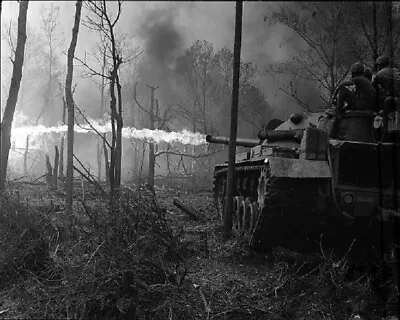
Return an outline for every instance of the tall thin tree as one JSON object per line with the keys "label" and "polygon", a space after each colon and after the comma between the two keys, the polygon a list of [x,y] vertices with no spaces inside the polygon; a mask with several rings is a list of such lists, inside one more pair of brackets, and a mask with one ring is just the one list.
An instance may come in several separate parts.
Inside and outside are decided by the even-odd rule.
{"label": "tall thin tree", "polygon": [[0,129],[0,190],[4,190],[7,173],[7,168],[10,148],[11,146],[11,131],[14,114],[21,82],[23,65],[24,61],[25,45],[27,37],[26,32],[26,28],[27,14],[29,1],[19,1],[20,7],[18,21],[18,28],[17,45],[13,62],[13,73],[9,91],[9,93]]}
{"label": "tall thin tree", "polygon": [[[155,144],[153,143],[149,143],[149,163],[148,182],[148,186],[151,191],[154,191],[154,184],[155,162]],[[155,90],[159,89],[157,87],[146,85],[150,88],[151,92],[151,99],[149,117],[150,115],[150,129],[153,130],[155,129],[155,114],[154,110],[155,104]]]}
{"label": "tall thin tree", "polygon": [[233,195],[235,183],[234,177],[236,149],[237,124],[238,118],[239,89],[240,67],[241,46],[242,30],[242,17],[243,5],[242,1],[236,1],[236,8],[235,31],[234,49],[233,70],[233,80],[232,97],[231,114],[230,135],[227,180],[227,190],[225,206],[224,223],[224,239],[226,240],[231,237],[232,227]]}
{"label": "tall thin tree", "polygon": [[72,232],[73,224],[72,214],[73,194],[73,155],[74,133],[74,104],[72,90],[73,68],[73,62],[78,36],[81,14],[82,4],[82,0],[77,0],[76,3],[75,20],[72,32],[72,39],[68,50],[67,63],[67,72],[65,90],[65,94],[68,111],[68,123],[67,146],[67,182],[66,205],[66,209],[69,219],[69,228]]}

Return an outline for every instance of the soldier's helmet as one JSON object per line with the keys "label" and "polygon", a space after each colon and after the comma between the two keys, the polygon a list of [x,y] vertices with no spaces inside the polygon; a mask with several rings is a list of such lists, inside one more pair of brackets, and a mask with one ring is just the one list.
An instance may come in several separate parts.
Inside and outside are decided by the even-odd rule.
{"label": "soldier's helmet", "polygon": [[358,62],[354,63],[351,67],[351,73],[362,74],[364,73],[364,68],[362,64],[363,63]]}
{"label": "soldier's helmet", "polygon": [[377,58],[376,64],[379,66],[386,66],[390,64],[390,60],[388,56],[386,55],[381,55],[381,56]]}

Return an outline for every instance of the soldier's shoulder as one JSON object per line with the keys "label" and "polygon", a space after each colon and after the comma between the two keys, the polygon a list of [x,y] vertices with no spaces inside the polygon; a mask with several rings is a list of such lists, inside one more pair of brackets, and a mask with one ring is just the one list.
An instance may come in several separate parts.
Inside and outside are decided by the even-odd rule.
{"label": "soldier's shoulder", "polygon": [[396,77],[400,75],[400,70],[398,68],[394,68],[389,67],[385,68],[376,73],[377,77],[391,77],[395,76]]}
{"label": "soldier's shoulder", "polygon": [[356,77],[352,79],[353,83],[357,85],[360,84],[369,86],[373,86],[372,85],[371,81],[363,76],[358,76],[360,77]]}

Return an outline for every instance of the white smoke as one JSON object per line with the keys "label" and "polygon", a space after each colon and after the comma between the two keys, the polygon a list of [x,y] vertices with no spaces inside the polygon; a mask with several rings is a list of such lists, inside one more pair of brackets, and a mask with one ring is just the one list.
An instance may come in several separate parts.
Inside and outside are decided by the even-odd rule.
{"label": "white smoke", "polygon": [[[199,145],[206,144],[205,135],[200,133],[195,133],[187,130],[183,130],[179,132],[169,132],[162,130],[139,129],[132,127],[126,127],[122,129],[122,137],[128,139],[132,138],[139,139],[143,141],[156,143],[165,142],[169,143],[176,142],[188,145]],[[29,134],[31,140],[35,140],[39,136],[49,134],[64,134],[68,131],[68,127],[65,125],[61,125],[50,127],[48,127],[42,125],[28,126],[12,127],[11,139],[15,148],[25,148],[26,138]],[[75,125],[73,130],[77,133],[85,133],[96,134],[96,131],[103,134],[112,132],[112,128],[111,123],[101,124],[95,120],[90,120],[91,125]]]}

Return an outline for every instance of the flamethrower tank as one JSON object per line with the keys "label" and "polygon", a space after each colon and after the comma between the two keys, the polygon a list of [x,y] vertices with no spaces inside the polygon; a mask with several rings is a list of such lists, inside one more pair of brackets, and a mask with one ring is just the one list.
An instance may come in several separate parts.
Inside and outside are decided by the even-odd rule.
{"label": "flamethrower tank", "polygon": [[[249,147],[249,151],[236,155],[235,172],[235,187],[233,203],[233,228],[236,234],[247,239],[254,250],[267,252],[275,246],[281,246],[304,253],[321,252],[321,248],[340,257],[346,254],[353,263],[368,262],[382,256],[393,244],[395,224],[400,222],[400,143],[391,141],[376,142],[373,129],[374,115],[366,111],[348,111],[339,118],[334,112],[327,112],[294,115],[273,130],[261,130],[257,139],[237,139],[236,144],[240,146]],[[216,165],[214,173],[214,188],[215,202],[222,219],[225,200],[228,163]],[[208,135],[207,143],[229,144],[229,137],[215,137]],[[398,134],[400,128],[396,128]]]}

